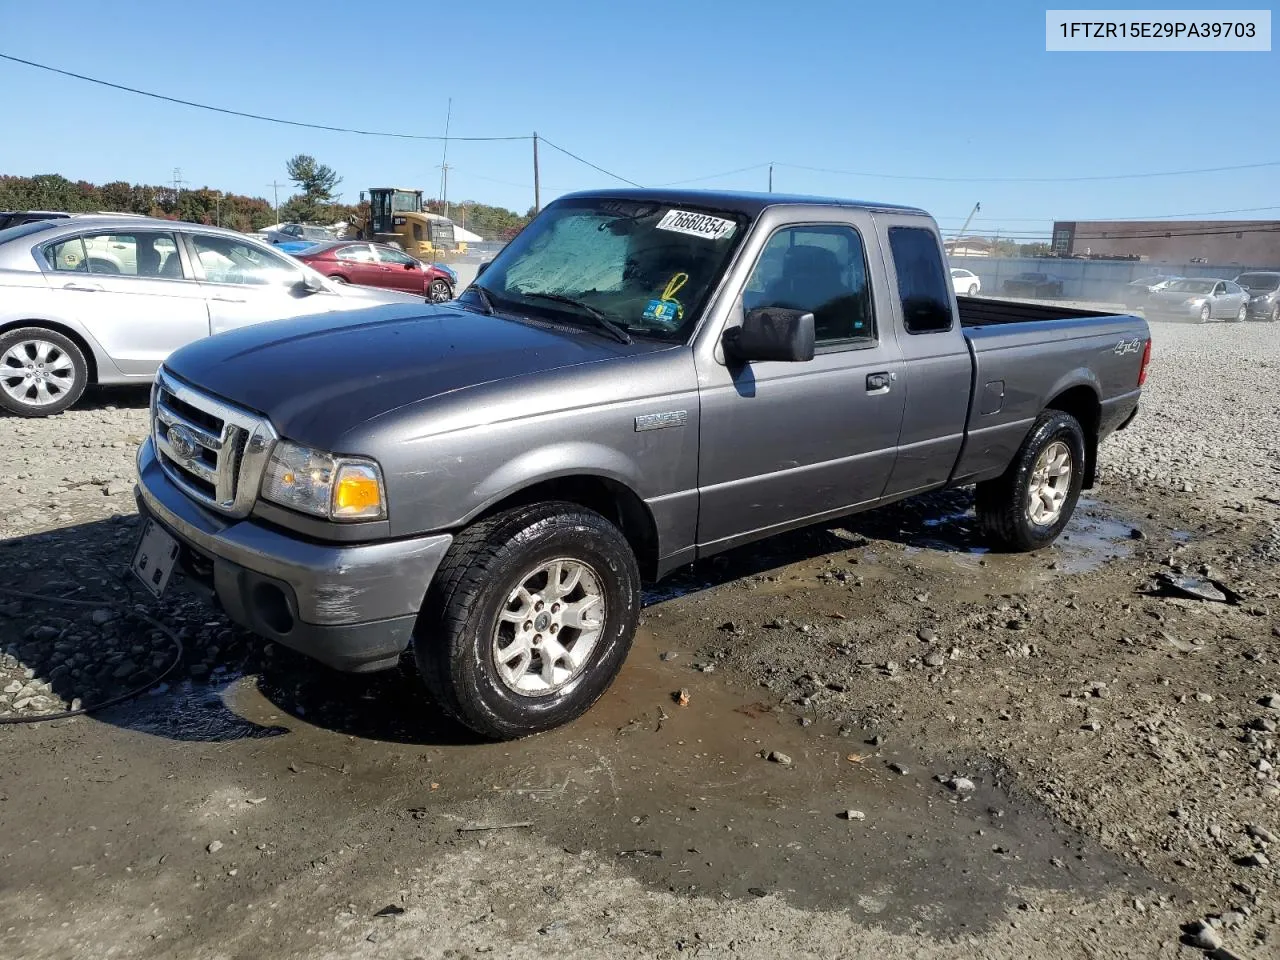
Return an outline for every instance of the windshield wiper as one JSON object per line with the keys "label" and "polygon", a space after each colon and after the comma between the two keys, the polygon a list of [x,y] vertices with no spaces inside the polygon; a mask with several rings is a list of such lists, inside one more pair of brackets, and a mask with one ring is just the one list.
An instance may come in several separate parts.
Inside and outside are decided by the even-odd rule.
{"label": "windshield wiper", "polygon": [[483,287],[478,284],[473,283],[470,288],[475,290],[483,308],[485,314],[491,316],[495,314],[495,310],[491,299],[487,291]]}
{"label": "windshield wiper", "polygon": [[526,298],[547,300],[575,307],[583,311],[598,323],[600,327],[621,343],[626,344],[633,344],[633,338],[626,330],[597,309],[586,303],[564,295],[551,293],[537,292],[522,292],[521,295]]}

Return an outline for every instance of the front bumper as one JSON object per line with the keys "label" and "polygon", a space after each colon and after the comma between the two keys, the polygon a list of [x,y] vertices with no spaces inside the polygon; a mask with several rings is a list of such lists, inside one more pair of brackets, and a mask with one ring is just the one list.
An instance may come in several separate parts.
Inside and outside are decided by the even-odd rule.
{"label": "front bumper", "polygon": [[212,590],[230,618],[248,629],[343,671],[366,672],[393,666],[407,646],[428,585],[452,541],[451,535],[443,534],[361,544],[319,543],[251,518],[240,520],[220,516],[194,503],[164,474],[149,437],[139,451],[136,495],[140,512],[160,522],[183,546],[183,571]]}
{"label": "front bumper", "polygon": [[1262,301],[1251,301],[1247,303],[1247,317],[1250,319],[1271,319],[1276,306],[1274,302]]}

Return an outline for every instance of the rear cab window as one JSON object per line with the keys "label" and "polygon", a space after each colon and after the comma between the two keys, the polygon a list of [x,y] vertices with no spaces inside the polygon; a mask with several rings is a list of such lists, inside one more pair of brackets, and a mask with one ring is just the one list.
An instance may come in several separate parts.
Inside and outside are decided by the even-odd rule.
{"label": "rear cab window", "polygon": [[952,329],[951,287],[936,235],[932,230],[922,227],[890,226],[888,230],[889,243],[895,269],[904,325],[908,334],[925,334],[945,332]]}

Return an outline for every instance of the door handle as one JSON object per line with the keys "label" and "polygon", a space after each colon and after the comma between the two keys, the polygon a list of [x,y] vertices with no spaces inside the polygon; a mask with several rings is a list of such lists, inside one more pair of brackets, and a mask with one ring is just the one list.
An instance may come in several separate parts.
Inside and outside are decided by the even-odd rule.
{"label": "door handle", "polygon": [[72,282],[64,285],[63,289],[82,292],[103,292],[104,288],[100,285],[82,284]]}
{"label": "door handle", "polygon": [[217,302],[232,303],[243,303],[248,302],[243,298],[235,298],[219,296],[215,296],[210,299]]}
{"label": "door handle", "polygon": [[866,390],[868,394],[881,394],[888,393],[891,388],[892,380],[894,379],[893,375],[887,372],[871,373],[866,376]]}

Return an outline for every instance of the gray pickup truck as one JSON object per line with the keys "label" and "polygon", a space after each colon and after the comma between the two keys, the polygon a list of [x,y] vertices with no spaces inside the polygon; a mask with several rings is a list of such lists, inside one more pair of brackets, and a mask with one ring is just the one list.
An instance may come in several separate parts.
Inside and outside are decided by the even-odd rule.
{"label": "gray pickup truck", "polygon": [[511,738],[556,726],[582,714],[611,683],[629,649],[640,609],[642,585],[690,562],[773,534],[948,486],[975,484],[980,523],[996,546],[1034,551],[1056,539],[1094,476],[1098,443],[1134,418],[1150,353],[1149,328],[1140,318],[954,297],[936,223],[919,209],[799,197],[673,191],[614,191],[568,195],[549,205],[453,303],[391,305],[257,325],[196,342],[171,355],[155,379],[151,431],[138,456],[138,501],[145,523],[133,568],[157,594],[175,568],[211,587],[230,617],[251,630],[345,671],[392,667],[411,643],[427,688],[447,711],[485,737]]}

